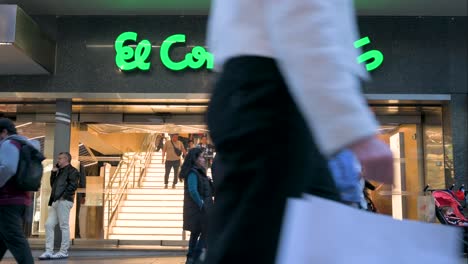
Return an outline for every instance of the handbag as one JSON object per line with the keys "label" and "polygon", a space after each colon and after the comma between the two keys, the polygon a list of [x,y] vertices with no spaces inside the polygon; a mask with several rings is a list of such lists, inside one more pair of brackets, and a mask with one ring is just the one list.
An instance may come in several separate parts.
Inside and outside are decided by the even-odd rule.
{"label": "handbag", "polygon": [[182,152],[179,148],[175,147],[175,146],[172,141],[171,139],[171,143],[173,147],[174,151],[176,155],[176,156],[180,157],[182,154]]}

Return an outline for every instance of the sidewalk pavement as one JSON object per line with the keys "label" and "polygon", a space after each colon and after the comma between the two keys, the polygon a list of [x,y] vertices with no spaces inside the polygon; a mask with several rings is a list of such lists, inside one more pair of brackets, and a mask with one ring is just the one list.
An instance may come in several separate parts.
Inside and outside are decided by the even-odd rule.
{"label": "sidewalk pavement", "polygon": [[[144,251],[140,252],[130,251],[76,251],[70,252],[70,256],[68,259],[58,260],[46,260],[42,261],[37,258],[44,252],[36,250],[33,250],[33,255],[36,263],[39,264],[184,264],[186,259],[184,255],[179,253],[157,252],[159,251],[154,252]],[[4,259],[0,263],[3,264],[16,264],[16,262],[8,251]]]}
{"label": "sidewalk pavement", "polygon": [[[55,260],[39,261],[36,257],[35,263],[40,264],[112,264],[174,264],[185,264],[185,257],[75,257],[71,256],[69,259],[63,260]],[[16,260],[9,258],[0,262],[3,264],[16,264]]]}
{"label": "sidewalk pavement", "polygon": [[[116,252],[111,253],[98,251],[76,252],[70,254],[70,258],[65,260],[54,260],[40,261],[36,258],[43,252],[36,251],[32,251],[35,258],[35,263],[40,264],[185,264],[185,256],[177,255],[179,256],[173,256],[166,254],[158,256],[158,252],[153,256],[141,256],[129,254],[115,254]],[[8,254],[5,259],[0,264],[16,264],[15,260]],[[464,258],[458,263],[463,264],[468,264],[468,258]]]}

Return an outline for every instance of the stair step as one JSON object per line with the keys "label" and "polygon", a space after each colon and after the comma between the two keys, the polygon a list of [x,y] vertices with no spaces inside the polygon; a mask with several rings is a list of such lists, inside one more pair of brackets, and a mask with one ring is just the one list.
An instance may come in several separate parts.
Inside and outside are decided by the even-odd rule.
{"label": "stair step", "polygon": [[[142,185],[144,187],[164,187],[164,184],[162,184],[159,182],[143,182]],[[178,189],[184,189],[183,184],[177,184],[176,187]],[[171,187],[172,185],[171,183],[167,186]]]}
{"label": "stair step", "polygon": [[[164,178],[165,173],[164,171],[157,173],[159,172],[150,172],[148,171],[145,176],[145,178],[150,177],[160,177]],[[174,177],[173,176],[173,172],[171,172],[170,176]]]}
{"label": "stair step", "polygon": [[179,213],[142,213],[138,214],[132,213],[122,213],[122,212],[118,214],[118,220],[178,220],[182,221],[183,219],[183,215],[181,210]]}
{"label": "stair step", "polygon": [[[179,235],[146,235],[130,234],[126,235],[120,234],[110,234],[108,239],[121,240],[158,240],[175,241],[179,241],[183,238],[181,234]],[[186,238],[189,239],[189,235],[186,235]]]}
{"label": "stair step", "polygon": [[159,207],[172,206],[177,206],[181,207],[183,206],[183,202],[182,200],[178,201],[161,201],[153,202],[155,201],[136,200],[127,200],[123,202],[123,207],[151,207],[155,206]]}
{"label": "stair step", "polygon": [[178,195],[183,195],[184,191],[180,189],[172,189],[154,188],[141,188],[137,189],[129,189],[127,193],[130,195],[136,194],[139,195],[151,195],[156,194],[160,195],[167,194],[173,195],[171,194]]}
{"label": "stair step", "polygon": [[[165,173],[165,167],[160,167],[162,168],[156,167],[154,167],[150,166],[149,168],[148,166],[147,173]],[[173,169],[171,171],[173,174]]]}
{"label": "stair step", "polygon": [[[143,182],[152,181],[159,181],[157,182],[162,181],[163,183],[164,179],[164,175],[148,175],[143,178]],[[174,177],[170,177],[169,179],[171,183],[173,179],[173,178]]]}
{"label": "stair step", "polygon": [[146,227],[165,228],[182,228],[183,224],[183,220],[122,220],[118,219],[116,222],[115,227],[143,227],[148,228]]}
{"label": "stair step", "polygon": [[127,201],[177,201],[182,201],[184,197],[180,194],[151,194],[153,195],[145,194],[128,194],[127,197]]}
{"label": "stair step", "polygon": [[[149,179],[151,180],[146,180],[142,181],[142,185],[149,184],[159,184],[156,186],[160,186],[163,187],[165,184],[163,179]],[[183,187],[184,185],[184,183],[180,183],[180,181],[177,185],[176,183],[176,187]],[[172,185],[172,183],[173,182],[169,181],[168,185],[171,189]]]}
{"label": "stair step", "polygon": [[112,230],[112,234],[118,234],[123,235],[127,234],[144,235],[181,235],[183,231],[184,230],[180,227],[113,227]]}
{"label": "stair step", "polygon": [[173,207],[163,206],[160,207],[156,206],[149,207],[135,206],[132,207],[126,206],[122,207],[121,206],[120,212],[119,214],[123,213],[144,214],[149,213],[147,214],[162,213],[171,213],[182,214],[183,212],[183,207],[181,206],[171,206]]}

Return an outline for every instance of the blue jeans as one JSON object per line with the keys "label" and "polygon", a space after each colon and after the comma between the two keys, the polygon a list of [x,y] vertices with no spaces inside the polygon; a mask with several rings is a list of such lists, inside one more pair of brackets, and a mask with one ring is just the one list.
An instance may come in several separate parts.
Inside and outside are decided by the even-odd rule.
{"label": "blue jeans", "polygon": [[202,249],[205,248],[206,243],[205,238],[205,234],[204,234],[200,231],[193,231],[195,232],[191,232],[189,243],[189,247],[187,255],[187,258],[191,258],[195,260],[197,260],[201,254],[202,253]]}

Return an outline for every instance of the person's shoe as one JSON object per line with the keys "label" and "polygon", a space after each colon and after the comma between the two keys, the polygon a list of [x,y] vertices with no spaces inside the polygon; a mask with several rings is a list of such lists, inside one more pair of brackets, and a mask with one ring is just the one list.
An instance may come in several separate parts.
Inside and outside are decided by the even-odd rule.
{"label": "person's shoe", "polygon": [[67,259],[69,257],[68,254],[68,253],[59,252],[54,254],[53,254],[51,258],[52,259]]}
{"label": "person's shoe", "polygon": [[194,259],[192,258],[187,258],[186,262],[184,263],[187,264],[194,264]]}
{"label": "person's shoe", "polygon": [[164,189],[168,189],[168,184],[165,184],[165,185]]}
{"label": "person's shoe", "polygon": [[48,260],[52,258],[54,254],[52,253],[54,252],[45,252],[37,258],[40,260]]}
{"label": "person's shoe", "polygon": [[172,189],[175,189],[176,188],[176,184],[173,184],[172,187]]}

